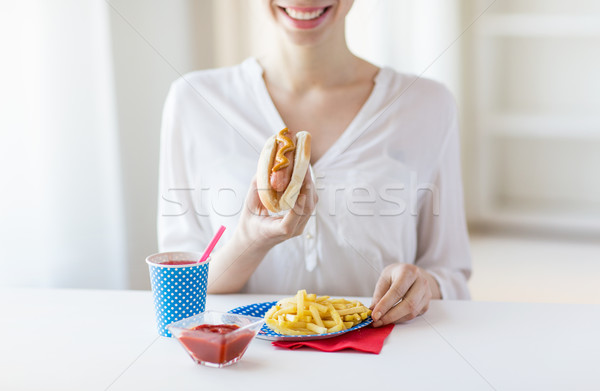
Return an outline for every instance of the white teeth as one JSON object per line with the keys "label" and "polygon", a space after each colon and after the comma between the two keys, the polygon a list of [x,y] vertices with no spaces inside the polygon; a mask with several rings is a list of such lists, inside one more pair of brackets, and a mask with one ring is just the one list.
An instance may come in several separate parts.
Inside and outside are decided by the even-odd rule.
{"label": "white teeth", "polygon": [[285,8],[286,13],[292,18],[298,20],[310,20],[315,19],[322,15],[325,11],[325,8],[311,12],[302,12],[289,8]]}

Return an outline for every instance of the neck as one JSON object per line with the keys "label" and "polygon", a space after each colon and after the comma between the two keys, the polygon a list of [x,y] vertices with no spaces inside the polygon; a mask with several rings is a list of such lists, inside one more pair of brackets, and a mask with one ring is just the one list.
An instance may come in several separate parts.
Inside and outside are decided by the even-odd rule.
{"label": "neck", "polygon": [[343,32],[324,42],[313,45],[297,45],[284,38],[280,38],[269,54],[261,59],[261,64],[265,72],[264,77],[267,84],[274,85],[292,92],[301,92],[309,89],[330,87],[353,82],[356,74],[356,69],[360,64],[360,59],[352,54],[348,49]]}

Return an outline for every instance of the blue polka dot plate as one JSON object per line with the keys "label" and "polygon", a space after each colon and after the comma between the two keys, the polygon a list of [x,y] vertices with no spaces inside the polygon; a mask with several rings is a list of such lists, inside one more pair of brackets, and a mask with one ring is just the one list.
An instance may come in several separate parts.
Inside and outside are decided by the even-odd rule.
{"label": "blue polka dot plate", "polygon": [[[330,338],[367,326],[373,322],[372,318],[369,316],[368,318],[354,327],[341,331],[323,334],[303,335],[285,335],[277,333],[264,324],[256,337],[260,339],[275,341],[286,341],[309,340],[314,340]],[[264,318],[264,314],[273,306],[278,302],[276,301],[272,301],[266,302],[252,304],[235,308],[227,312],[237,314]]]}

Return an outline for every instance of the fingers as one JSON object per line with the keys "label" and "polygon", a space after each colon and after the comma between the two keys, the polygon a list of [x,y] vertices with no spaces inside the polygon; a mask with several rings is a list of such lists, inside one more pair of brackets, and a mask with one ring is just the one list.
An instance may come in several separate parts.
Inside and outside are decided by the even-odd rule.
{"label": "fingers", "polygon": [[372,308],[372,315],[375,327],[394,322],[400,322],[412,319],[427,310],[431,297],[431,292],[428,281],[423,274],[420,268],[414,265],[399,264],[395,264],[384,269],[375,289],[373,297]]}
{"label": "fingers", "polygon": [[305,214],[310,215],[308,216],[312,215],[315,210],[316,204],[318,200],[318,198],[315,191],[313,194],[308,194],[307,197],[307,201],[304,210]]}
{"label": "fingers", "polygon": [[262,203],[258,194],[256,176],[252,179],[245,203],[246,207],[244,222],[248,225],[249,231],[261,233],[261,237],[273,245],[290,238],[301,234],[315,209],[318,198],[314,189],[314,183],[308,170],[296,202],[290,211],[284,215],[271,215]]}
{"label": "fingers", "polygon": [[262,202],[261,202],[259,197],[257,188],[256,175],[252,179],[246,197],[245,202],[245,206],[246,210],[252,214],[260,214],[260,210],[262,206]]}
{"label": "fingers", "polygon": [[288,238],[302,234],[303,231],[311,216],[314,211],[316,202],[316,194],[314,191],[314,186],[311,186],[312,182],[308,172],[301,188],[300,193],[293,208],[283,217],[281,224],[282,234]]}
{"label": "fingers", "polygon": [[377,321],[402,299],[413,284],[416,278],[416,274],[413,265],[396,264],[385,269],[384,273],[388,274],[389,283],[383,295],[380,300],[378,300],[373,309],[373,319]]}
{"label": "fingers", "polygon": [[300,194],[293,208],[283,216],[270,217],[270,227],[271,234],[285,240],[298,235],[302,233],[303,228],[310,215],[304,212],[308,201],[306,194]]}
{"label": "fingers", "polygon": [[[298,214],[301,218],[296,229],[297,234],[301,234],[304,230],[305,227],[315,210],[316,204],[318,200],[317,194],[314,188],[314,184],[311,177],[310,171],[308,170],[303,183],[298,201],[293,209],[293,213]],[[300,202],[300,198],[302,198],[302,202]]]}
{"label": "fingers", "polygon": [[[305,207],[307,200],[306,194],[300,194],[298,197],[294,206],[282,219],[282,228],[290,228],[295,229],[295,228],[301,220],[303,216],[304,207]],[[289,234],[293,234],[292,230]]]}
{"label": "fingers", "polygon": [[314,184],[310,176],[310,171],[308,171],[305,177],[296,202],[294,206],[284,218],[284,220],[291,214],[296,215],[289,218],[293,218],[300,217],[299,222],[303,222],[305,224],[314,211],[317,200],[316,193],[314,190]]}
{"label": "fingers", "polygon": [[[391,278],[389,274],[389,268],[386,268],[381,274],[377,282],[374,292],[370,309],[373,310],[378,303],[385,294],[389,289],[391,284]],[[378,320],[380,318],[381,314],[380,313],[377,317]],[[373,314],[373,318],[375,319],[375,314]]]}
{"label": "fingers", "polygon": [[429,304],[429,300],[426,296],[426,281],[418,278],[406,293],[401,301],[394,306],[377,321],[376,327],[391,323],[407,321],[413,319],[424,312],[424,307]]}
{"label": "fingers", "polygon": [[307,194],[313,199],[313,203],[316,204],[318,201],[318,197],[315,186],[310,169],[307,169],[307,172],[304,179],[302,189],[306,189],[306,194]]}
{"label": "fingers", "polygon": [[306,226],[315,208],[315,201],[314,197],[306,196],[305,201],[305,205],[302,209],[301,218],[296,229],[299,234],[303,233]]}

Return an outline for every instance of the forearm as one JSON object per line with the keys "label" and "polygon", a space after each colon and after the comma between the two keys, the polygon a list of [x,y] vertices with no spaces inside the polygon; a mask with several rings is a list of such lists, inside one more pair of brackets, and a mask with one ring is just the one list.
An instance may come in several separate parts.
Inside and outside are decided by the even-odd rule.
{"label": "forearm", "polygon": [[263,244],[249,238],[241,232],[236,231],[231,240],[227,243],[218,251],[213,254],[211,260],[209,268],[208,285],[208,293],[232,293],[239,292],[243,287],[256,269],[268,251]]}
{"label": "forearm", "polygon": [[468,286],[468,278],[470,274],[470,269],[462,268],[459,269],[446,267],[434,267],[432,268],[426,268],[427,272],[437,280],[441,298],[445,300],[468,300],[470,297]]}

